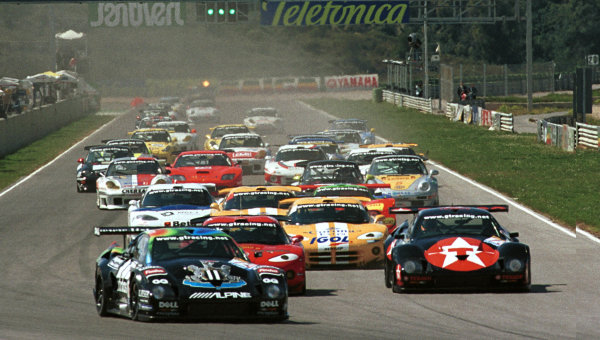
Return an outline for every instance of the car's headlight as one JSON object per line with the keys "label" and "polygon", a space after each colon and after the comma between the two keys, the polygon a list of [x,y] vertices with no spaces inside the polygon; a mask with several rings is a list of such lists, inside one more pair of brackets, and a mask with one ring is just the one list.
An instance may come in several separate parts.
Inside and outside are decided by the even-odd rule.
{"label": "car's headlight", "polygon": [[274,257],[268,260],[270,262],[275,262],[279,263],[280,262],[284,262],[293,261],[299,258],[299,256],[295,254],[291,253],[287,253],[276,257]]}
{"label": "car's headlight", "polygon": [[419,184],[419,190],[422,191],[426,191],[430,190],[431,186],[429,182],[425,181],[424,181]]}
{"label": "car's headlight", "polygon": [[171,175],[169,176],[173,179],[171,180],[178,181],[182,181],[180,182],[186,181],[186,177],[183,175]]}
{"label": "car's headlight", "polygon": [[280,297],[281,291],[281,290],[278,285],[269,285],[266,290],[266,294],[269,298],[274,299]]}
{"label": "car's headlight", "polygon": [[163,299],[166,293],[166,289],[162,286],[156,286],[152,288],[152,293],[155,299]]}
{"label": "car's headlight", "polygon": [[112,181],[108,181],[106,184],[106,188],[115,190],[120,189],[120,185],[119,184]]}
{"label": "car's headlight", "polygon": [[507,262],[507,269],[512,272],[517,272],[521,271],[523,267],[523,263],[521,260],[517,259],[512,259]]}
{"label": "car's headlight", "polygon": [[382,232],[370,232],[368,233],[362,234],[357,237],[357,239],[371,241],[376,241],[382,239],[384,235]]}
{"label": "car's headlight", "polygon": [[420,262],[419,261],[411,260],[406,260],[403,264],[403,266],[402,266],[407,274],[411,274],[418,273],[422,272],[422,266]]}
{"label": "car's headlight", "polygon": [[226,174],[221,177],[221,180],[231,180],[235,178],[235,174]]}

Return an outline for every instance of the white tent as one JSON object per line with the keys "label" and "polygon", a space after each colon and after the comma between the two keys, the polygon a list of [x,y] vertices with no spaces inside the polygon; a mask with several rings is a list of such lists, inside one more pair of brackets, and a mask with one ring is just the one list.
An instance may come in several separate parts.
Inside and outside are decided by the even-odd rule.
{"label": "white tent", "polygon": [[72,30],[67,30],[67,31],[60,33],[55,34],[55,38],[60,39],[67,40],[71,40],[80,39],[84,37],[86,35],[83,33],[76,32]]}

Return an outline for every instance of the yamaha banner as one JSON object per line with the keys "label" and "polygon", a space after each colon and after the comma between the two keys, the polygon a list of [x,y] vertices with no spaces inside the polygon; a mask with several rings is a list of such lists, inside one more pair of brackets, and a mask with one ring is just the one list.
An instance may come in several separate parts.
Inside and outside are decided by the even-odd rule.
{"label": "yamaha banner", "polygon": [[390,1],[262,1],[261,12],[261,25],[272,26],[306,26],[329,25],[354,25],[377,24],[394,24],[407,23],[409,19],[409,8],[408,1],[395,1]]}

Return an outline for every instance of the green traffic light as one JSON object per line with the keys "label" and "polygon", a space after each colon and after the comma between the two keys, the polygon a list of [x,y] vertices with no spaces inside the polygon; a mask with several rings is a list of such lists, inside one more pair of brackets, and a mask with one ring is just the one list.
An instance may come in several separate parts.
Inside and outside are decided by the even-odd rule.
{"label": "green traffic light", "polygon": [[234,8],[230,8],[229,11],[229,15],[235,15],[235,11],[236,12]]}
{"label": "green traffic light", "polygon": [[225,14],[225,10],[223,8],[219,8],[218,10],[218,14],[222,16],[223,15]]}
{"label": "green traffic light", "polygon": [[210,16],[212,16],[214,13],[214,9],[211,8],[207,10],[207,14]]}

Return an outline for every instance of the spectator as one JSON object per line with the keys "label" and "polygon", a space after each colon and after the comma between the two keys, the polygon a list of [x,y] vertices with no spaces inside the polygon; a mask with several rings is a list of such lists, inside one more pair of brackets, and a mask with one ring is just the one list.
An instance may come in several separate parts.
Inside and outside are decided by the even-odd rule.
{"label": "spectator", "polygon": [[461,82],[457,90],[457,94],[459,98],[460,101],[463,101],[467,99],[468,92],[468,88],[465,86],[463,82]]}
{"label": "spectator", "polygon": [[415,86],[415,96],[420,97],[424,96],[423,95],[422,86],[420,82],[417,82]]}
{"label": "spectator", "polygon": [[476,99],[478,91],[474,84],[471,84],[471,87],[467,90],[469,90],[468,96],[470,100],[472,100]]}

